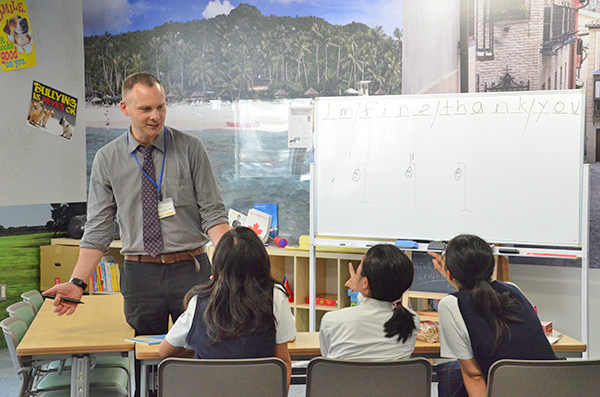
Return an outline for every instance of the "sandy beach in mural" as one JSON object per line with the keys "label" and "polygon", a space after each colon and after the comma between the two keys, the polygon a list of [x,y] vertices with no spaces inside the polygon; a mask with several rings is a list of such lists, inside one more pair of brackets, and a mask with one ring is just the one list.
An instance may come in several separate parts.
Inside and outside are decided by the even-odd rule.
{"label": "sandy beach in mural", "polygon": [[[243,128],[248,129],[256,129],[264,131],[287,131],[287,126],[289,102],[275,102],[245,101],[233,103],[195,104],[170,104],[167,108],[166,125],[182,130],[231,129]],[[129,120],[121,111],[118,105],[100,106],[86,104],[85,111],[86,126],[91,127],[125,128],[129,126]]]}

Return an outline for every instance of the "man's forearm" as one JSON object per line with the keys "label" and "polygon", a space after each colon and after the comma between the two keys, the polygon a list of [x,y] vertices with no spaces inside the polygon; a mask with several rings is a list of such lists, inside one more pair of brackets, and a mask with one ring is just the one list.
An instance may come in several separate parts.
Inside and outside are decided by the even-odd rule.
{"label": "man's forearm", "polygon": [[229,230],[229,228],[228,224],[224,223],[222,224],[218,224],[210,228],[207,233],[212,242],[213,246],[217,246],[218,242],[223,235]]}
{"label": "man's forearm", "polygon": [[87,282],[95,270],[103,255],[102,251],[97,249],[89,248],[80,248],[79,257],[75,267],[72,274],[72,277],[78,278]]}

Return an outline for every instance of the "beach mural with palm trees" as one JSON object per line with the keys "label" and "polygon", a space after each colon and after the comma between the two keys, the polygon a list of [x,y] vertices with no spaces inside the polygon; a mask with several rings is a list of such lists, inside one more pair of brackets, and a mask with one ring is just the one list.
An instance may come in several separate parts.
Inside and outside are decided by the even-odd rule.
{"label": "beach mural with palm trees", "polygon": [[[165,86],[168,104],[167,125],[201,136],[207,148],[226,206],[245,214],[256,202],[278,203],[279,208],[279,232],[293,244],[303,234],[309,234],[309,165],[312,160],[312,148],[289,145],[289,115],[291,105],[310,106],[315,97],[347,95],[401,95],[402,45],[401,20],[388,32],[380,25],[353,20],[342,24],[317,14],[304,16],[267,15],[269,2],[256,2],[257,6],[242,3],[219,15],[182,21],[173,20],[150,28],[118,33],[90,34],[84,37],[87,126],[88,177],[94,154],[100,147],[124,132],[128,124],[117,108],[122,81],[132,72],[147,71],[156,75]],[[384,2],[386,7],[401,8],[401,0]],[[380,2],[365,2],[365,7],[372,7]],[[196,3],[189,1],[178,1],[178,9],[185,3]],[[216,1],[221,7],[230,3]],[[86,10],[84,1],[84,24]]]}

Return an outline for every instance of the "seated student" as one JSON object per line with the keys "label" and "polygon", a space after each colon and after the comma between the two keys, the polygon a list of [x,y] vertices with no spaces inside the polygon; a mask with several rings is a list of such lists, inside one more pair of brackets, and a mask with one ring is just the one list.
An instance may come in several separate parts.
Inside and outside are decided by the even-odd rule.
{"label": "seated student", "polygon": [[277,357],[284,361],[287,367],[288,387],[291,377],[291,360],[286,343],[296,337],[296,329],[285,288],[272,278],[269,257],[262,243],[254,231],[245,227],[238,227],[225,233],[216,247],[213,258],[213,276],[209,282],[193,287],[187,294],[184,300],[186,310],[176,321],[159,347],[160,357],[179,356],[191,356],[189,349],[195,351],[194,358],[221,359]]}
{"label": "seated student", "polygon": [[398,247],[387,244],[380,244],[369,249],[355,272],[351,263],[349,264],[350,278],[345,285],[351,289],[360,293],[364,298],[358,306],[346,308],[326,313],[322,318],[319,335],[321,353],[323,357],[347,360],[384,361],[407,359],[413,352],[420,324],[419,316],[413,311],[402,306],[401,302],[402,294],[409,288],[413,281],[414,269],[412,262]]}
{"label": "seated student", "polygon": [[543,331],[535,310],[519,289],[513,283],[505,283],[491,280],[495,265],[492,249],[483,239],[473,235],[459,235],[448,243],[445,256],[430,252],[436,269],[459,291],[450,294],[441,300],[438,306],[442,357],[458,359],[458,363],[454,362],[438,365],[438,386],[439,396],[474,396],[485,396],[487,375],[490,367],[495,361],[502,359],[543,359],[554,360],[556,357]]}

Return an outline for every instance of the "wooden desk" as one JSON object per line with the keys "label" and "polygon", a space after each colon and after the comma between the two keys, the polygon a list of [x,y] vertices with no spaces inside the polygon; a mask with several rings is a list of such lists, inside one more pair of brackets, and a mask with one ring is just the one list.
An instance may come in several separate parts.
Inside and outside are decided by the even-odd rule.
{"label": "wooden desk", "polygon": [[[297,338],[294,342],[288,343],[288,348],[293,359],[300,357],[313,357],[320,356],[320,352],[318,332],[298,332]],[[552,345],[554,352],[560,355],[567,353],[584,353],[587,349],[586,344],[564,334],[556,343]],[[431,343],[418,340],[417,339],[413,356],[440,357],[440,343]],[[136,345],[136,347],[136,357],[138,354]]]}
{"label": "wooden desk", "polygon": [[73,315],[58,317],[53,311],[52,301],[48,300],[44,303],[17,348],[17,355],[23,357],[25,365],[38,367],[51,360],[67,358],[72,358],[71,389],[71,396],[89,396],[89,382],[90,356],[111,355],[133,352],[135,344],[124,339],[134,337],[134,330],[126,323],[123,310],[123,298],[121,294],[104,295],[83,296],[82,300],[84,304],[79,306]]}
{"label": "wooden desk", "polygon": [[[157,389],[157,376],[156,367],[161,360],[158,354],[158,345],[149,345],[141,343],[136,343],[135,352],[136,358],[142,361],[142,369],[141,390],[145,391]],[[298,332],[295,342],[288,343],[288,347],[292,360],[304,360],[319,356],[321,355],[320,351],[319,332]],[[559,341],[552,345],[554,351],[560,356],[566,354],[579,354],[585,352],[587,348],[586,344],[564,334]],[[440,358],[440,343],[431,343],[417,340],[413,356],[417,357]]]}

